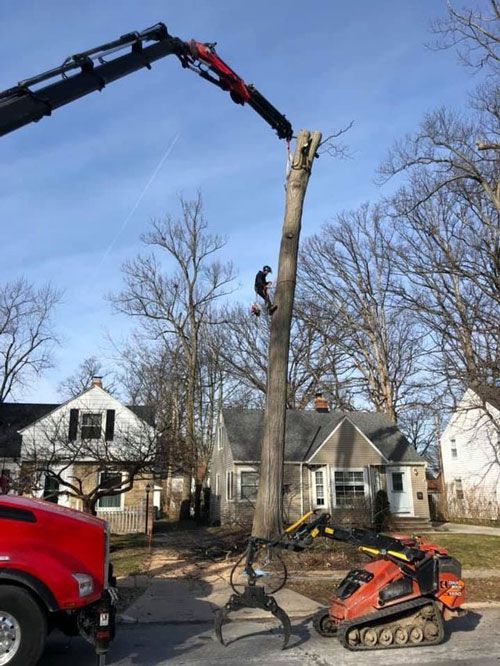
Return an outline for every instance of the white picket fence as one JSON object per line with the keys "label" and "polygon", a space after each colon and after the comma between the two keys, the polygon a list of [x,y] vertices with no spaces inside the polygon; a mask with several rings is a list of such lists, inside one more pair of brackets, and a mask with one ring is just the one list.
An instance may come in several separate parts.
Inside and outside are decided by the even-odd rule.
{"label": "white picket fence", "polygon": [[[99,510],[97,514],[99,518],[105,519],[108,523],[112,534],[122,534],[139,533],[145,531],[146,516],[145,507],[132,507],[116,511],[103,511]],[[148,522],[151,522],[151,516],[149,516]]]}

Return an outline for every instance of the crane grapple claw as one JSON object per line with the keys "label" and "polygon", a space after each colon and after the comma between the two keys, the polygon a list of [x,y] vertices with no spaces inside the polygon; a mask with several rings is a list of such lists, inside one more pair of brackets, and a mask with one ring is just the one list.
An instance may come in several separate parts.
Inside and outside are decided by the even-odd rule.
{"label": "crane grapple claw", "polygon": [[215,635],[221,644],[225,645],[222,633],[222,628],[224,623],[228,618],[228,613],[245,608],[260,608],[271,613],[280,621],[283,627],[283,643],[282,650],[287,647],[291,634],[291,625],[290,620],[286,612],[279,606],[274,598],[266,594],[263,587],[257,586],[246,586],[242,594],[233,594],[228,601],[216,614],[214,628]]}

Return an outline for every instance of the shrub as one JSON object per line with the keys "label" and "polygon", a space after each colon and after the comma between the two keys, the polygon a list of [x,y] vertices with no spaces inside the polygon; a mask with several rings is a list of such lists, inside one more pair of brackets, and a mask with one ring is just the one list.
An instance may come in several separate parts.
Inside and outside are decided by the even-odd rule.
{"label": "shrub", "polygon": [[381,489],[376,492],[374,507],[374,526],[377,532],[382,532],[387,529],[390,519],[391,514],[390,510],[390,506],[387,493],[385,490]]}

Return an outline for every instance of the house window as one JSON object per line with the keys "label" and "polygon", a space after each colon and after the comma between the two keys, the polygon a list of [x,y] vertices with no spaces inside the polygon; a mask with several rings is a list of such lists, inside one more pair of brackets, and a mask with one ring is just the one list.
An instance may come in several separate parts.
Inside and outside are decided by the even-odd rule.
{"label": "house window", "polygon": [[463,500],[464,498],[463,488],[461,479],[455,479],[455,488],[456,498],[459,500]]}
{"label": "house window", "polygon": [[234,499],[234,475],[233,471],[228,471],[226,475],[226,498],[229,502],[230,501]]}
{"label": "house window", "polygon": [[100,439],[102,432],[102,413],[91,413],[87,412],[82,414],[81,429],[81,439],[83,440]]}
{"label": "house window", "polygon": [[253,471],[242,471],[240,475],[241,489],[241,500],[255,500],[257,496],[258,482],[258,473]]}
{"label": "house window", "polygon": [[59,482],[56,478],[51,475],[46,474],[45,476],[43,494],[43,499],[57,504],[58,502],[59,490],[60,486]]}
{"label": "house window", "polygon": [[392,472],[392,491],[395,492],[404,492],[403,481],[403,477],[404,473],[402,472]]}
{"label": "house window", "polygon": [[[120,487],[122,483],[123,477],[122,473],[113,471],[107,472],[101,472],[99,478],[99,486],[104,489],[108,488],[112,489],[116,489]],[[116,494],[112,495],[104,496],[98,499],[97,508],[102,509],[120,509],[122,505],[122,494]]]}
{"label": "house window", "polygon": [[336,506],[341,507],[348,507],[352,506],[355,500],[364,498],[365,494],[364,475],[363,470],[342,470],[335,471],[334,482],[335,486]]}
{"label": "house window", "polygon": [[457,452],[456,441],[457,440],[453,439],[451,441],[451,457],[453,458],[457,458]]}
{"label": "house window", "polygon": [[220,495],[220,476],[217,472],[215,479],[215,495],[218,496]]}
{"label": "house window", "polygon": [[11,477],[11,473],[10,469],[5,468],[1,470],[0,479],[0,494],[8,494],[10,489],[12,480]]}
{"label": "house window", "polygon": [[325,469],[321,469],[314,472],[315,503],[317,507],[323,507],[326,505],[325,492]]}

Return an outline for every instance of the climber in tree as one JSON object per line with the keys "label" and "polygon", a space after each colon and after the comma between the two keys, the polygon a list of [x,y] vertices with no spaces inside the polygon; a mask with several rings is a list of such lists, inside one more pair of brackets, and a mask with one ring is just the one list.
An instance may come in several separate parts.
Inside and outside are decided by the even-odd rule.
{"label": "climber in tree", "polygon": [[[272,283],[267,280],[267,275],[273,272],[269,265],[265,265],[262,270],[258,271],[255,280],[255,293],[263,299],[267,309],[268,314],[272,314],[276,310],[276,306],[271,301],[269,295],[269,289]],[[252,308],[252,312],[258,316],[260,313],[260,309],[257,305],[257,308]]]}

